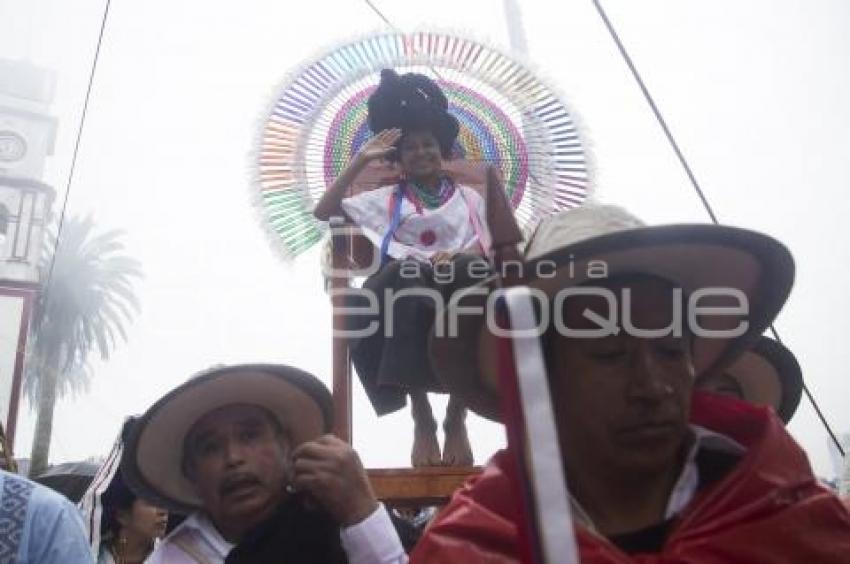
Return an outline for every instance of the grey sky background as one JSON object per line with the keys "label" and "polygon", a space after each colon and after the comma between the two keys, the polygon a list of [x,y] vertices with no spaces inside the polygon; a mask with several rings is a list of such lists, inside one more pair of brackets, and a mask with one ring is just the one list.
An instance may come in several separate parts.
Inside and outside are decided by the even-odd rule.
{"label": "grey sky background", "polygon": [[[326,48],[383,28],[381,20],[360,0],[204,2],[198,0],[133,2],[113,0],[68,208],[70,214],[92,213],[102,229],[125,228],[127,250],[141,261],[147,276],[137,289],[144,309],[130,329],[130,338],[108,362],[94,361],[96,376],[89,392],[57,405],[51,460],[57,462],[106,454],[125,414],[138,413],[193,372],[219,362],[281,361],[310,370],[330,382],[330,306],[322,288],[317,248],[287,265],[270,249],[251,203],[250,155],[263,112],[283,78]],[[806,380],[836,431],[850,430],[848,325],[850,172],[850,3],[840,0],[661,1],[606,0],[604,4],[722,221],[763,231],[787,243],[797,259],[797,285],[776,327],[800,360]],[[589,0],[521,1],[530,66],[557,88],[580,117],[593,144],[598,199],[627,206],[650,223],[709,221]],[[53,112],[60,120],[56,151],[44,179],[63,194],[104,0],[0,0],[0,57],[26,59],[57,71],[58,83]],[[377,5],[403,31],[427,28],[455,31],[507,49],[508,34],[501,0],[406,2],[386,0]],[[368,466],[402,466],[408,463],[411,428],[406,411],[377,420],[358,387],[355,410],[355,444]],[[825,432],[805,399],[790,427],[822,476],[833,476]],[[500,427],[472,418],[471,433],[477,462],[482,462],[505,441]],[[28,455],[35,416],[25,406],[19,424],[17,454]]]}

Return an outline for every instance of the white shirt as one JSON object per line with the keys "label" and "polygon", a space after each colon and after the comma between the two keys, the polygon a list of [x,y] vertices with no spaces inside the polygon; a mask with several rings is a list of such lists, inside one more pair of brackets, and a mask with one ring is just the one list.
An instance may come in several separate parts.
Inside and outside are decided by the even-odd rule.
{"label": "white shirt", "polygon": [[744,447],[729,437],[709,430],[703,427],[691,424],[690,426],[695,438],[686,458],[682,472],[673,489],[669,498],[665,515],[665,519],[669,519],[680,513],[691,501],[696,494],[699,486],[699,470],[696,463],[696,457],[699,451],[703,449],[719,452],[724,452],[741,456],[747,451]]}
{"label": "white shirt", "polygon": [[[408,198],[404,198],[401,207],[401,221],[390,242],[387,251],[390,257],[397,259],[411,258],[425,261],[438,251],[459,251],[469,248],[479,240],[476,228],[472,221],[473,215],[483,239],[488,239],[484,199],[472,188],[458,184],[451,197],[439,207],[434,209],[422,209],[420,213]],[[374,245],[379,249],[391,223],[390,197],[397,188],[394,184],[358,194],[342,200],[341,205],[346,214],[359,226]],[[486,249],[489,245],[489,240],[484,240],[482,244]]]}
{"label": "white shirt", "polygon": [[[211,522],[203,513],[197,512],[190,516],[167,536],[145,562],[149,564],[222,564],[228,554],[236,546],[224,539]],[[378,508],[368,517],[359,523],[341,530],[340,535],[342,546],[346,553],[350,564],[406,564],[408,560],[397,534],[383,505],[379,504]]]}
{"label": "white shirt", "polygon": [[[704,449],[741,455],[747,451],[742,445],[727,436],[711,431],[703,427],[691,424],[689,426],[694,436],[694,440],[689,450],[681,473],[669,497],[665,513],[665,519],[669,519],[679,514],[692,500],[696,494],[699,486],[699,471],[696,461],[696,457],[700,450]],[[575,519],[591,531],[595,531],[594,525],[576,499],[571,496],[571,506]]]}

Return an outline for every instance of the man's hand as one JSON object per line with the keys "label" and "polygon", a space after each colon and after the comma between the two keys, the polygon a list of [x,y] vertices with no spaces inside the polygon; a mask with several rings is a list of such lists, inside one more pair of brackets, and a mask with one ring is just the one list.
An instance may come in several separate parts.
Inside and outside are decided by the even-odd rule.
{"label": "man's hand", "polygon": [[302,444],[293,451],[293,477],[292,484],[296,490],[308,493],[342,526],[346,527],[359,523],[372,514],[378,505],[362,464],[356,452],[345,442],[332,435],[325,435],[315,440]]}

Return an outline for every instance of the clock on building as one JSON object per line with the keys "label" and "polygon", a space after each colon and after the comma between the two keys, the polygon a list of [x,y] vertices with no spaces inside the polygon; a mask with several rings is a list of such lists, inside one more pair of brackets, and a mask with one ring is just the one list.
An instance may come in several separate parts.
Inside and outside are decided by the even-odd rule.
{"label": "clock on building", "polygon": [[14,162],[23,159],[27,151],[27,144],[24,138],[20,135],[12,131],[0,131],[0,162]]}

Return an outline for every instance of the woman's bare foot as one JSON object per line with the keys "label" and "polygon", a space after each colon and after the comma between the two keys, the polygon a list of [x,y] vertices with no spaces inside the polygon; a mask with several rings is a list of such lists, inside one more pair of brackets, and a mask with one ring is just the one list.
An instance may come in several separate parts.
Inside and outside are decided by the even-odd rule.
{"label": "woman's bare foot", "polygon": [[445,434],[445,441],[442,459],[443,464],[449,466],[471,466],[473,462],[473,455],[469,441],[465,422],[467,411],[464,405],[453,396],[450,396],[443,426]]}
{"label": "woman's bare foot", "polygon": [[436,432],[436,424],[431,428],[421,427],[418,425],[414,425],[414,438],[411,456],[411,463],[413,467],[439,466],[441,462],[440,450]]}
{"label": "woman's bare foot", "polygon": [[426,392],[422,391],[410,391],[411,411],[414,422],[414,437],[411,455],[411,463],[413,467],[438,466],[442,464],[439,443],[437,437],[437,423],[433,416]]}
{"label": "woman's bare foot", "polygon": [[462,421],[458,423],[444,426],[445,436],[445,443],[442,458],[442,464],[449,466],[473,466],[473,455],[466,428],[465,423]]}

